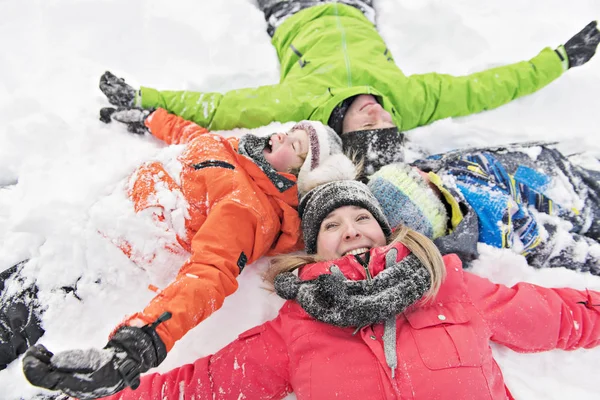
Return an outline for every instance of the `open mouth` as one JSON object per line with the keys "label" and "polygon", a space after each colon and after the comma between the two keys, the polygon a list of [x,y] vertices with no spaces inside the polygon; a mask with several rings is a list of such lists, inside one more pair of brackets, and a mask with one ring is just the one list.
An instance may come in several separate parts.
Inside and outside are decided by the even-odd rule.
{"label": "open mouth", "polygon": [[363,248],[359,248],[348,251],[343,254],[343,256],[350,255],[361,255],[370,251],[370,248],[366,247],[361,247]]}
{"label": "open mouth", "polygon": [[263,152],[270,153],[272,153],[273,149],[273,143],[271,138],[270,137],[268,141],[266,141],[265,146],[263,150]]}

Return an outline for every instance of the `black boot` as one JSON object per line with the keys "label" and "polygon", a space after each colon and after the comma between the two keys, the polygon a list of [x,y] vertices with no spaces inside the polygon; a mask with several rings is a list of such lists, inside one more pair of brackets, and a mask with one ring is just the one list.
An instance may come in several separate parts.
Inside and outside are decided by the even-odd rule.
{"label": "black boot", "polygon": [[[302,10],[310,7],[333,2],[332,0],[257,0],[259,9],[265,14],[265,18],[268,24],[267,31],[272,38],[276,28],[288,17]],[[341,0],[337,2],[352,6],[358,9],[374,23],[375,19],[375,12],[373,8],[373,0]]]}

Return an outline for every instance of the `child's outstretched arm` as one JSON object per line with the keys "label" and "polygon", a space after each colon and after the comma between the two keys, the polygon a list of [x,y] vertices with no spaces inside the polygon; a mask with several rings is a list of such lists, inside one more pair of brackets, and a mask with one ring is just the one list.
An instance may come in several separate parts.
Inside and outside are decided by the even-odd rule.
{"label": "child's outstretched arm", "polygon": [[[174,281],[162,290],[142,311],[127,318],[125,324],[144,324],[155,320],[160,315],[167,311],[172,314],[172,318],[157,327],[157,332],[169,351],[177,340],[183,337],[186,333],[221,307],[225,298],[235,292],[238,287],[237,277],[244,267],[267,253],[276,239],[280,228],[273,220],[272,211],[261,205],[259,196],[248,187],[238,186],[222,198],[223,194],[214,192],[216,199],[207,199],[210,210],[206,219],[191,241],[191,255],[180,269]],[[208,167],[215,169],[215,180],[206,184],[224,188],[230,182],[236,182],[235,174],[242,173],[230,168]]]}
{"label": "child's outstretched arm", "polygon": [[285,344],[275,327],[280,323],[277,319],[243,333],[233,342],[215,354],[198,359],[194,363],[181,366],[163,374],[155,373],[142,377],[140,385],[136,390],[126,389],[105,400],[129,400],[163,398],[170,399],[227,399],[236,400],[241,398],[254,399],[258,398],[279,399],[284,397],[292,391],[289,381],[289,361]]}
{"label": "child's outstretched arm", "polygon": [[432,73],[410,76],[405,84],[400,86],[398,96],[410,97],[411,101],[398,101],[403,118],[401,129],[406,130],[419,126],[428,124],[443,118],[464,116],[496,108],[520,97],[536,92],[560,76],[567,69],[585,64],[594,55],[600,39],[600,33],[594,21],[567,42],[556,49],[546,48],[532,59],[459,77],[444,74]]}
{"label": "child's outstretched arm", "polygon": [[200,136],[209,132],[208,130],[200,126],[195,123],[169,113],[165,109],[148,110],[135,107],[127,108],[122,107],[118,109],[107,107],[100,110],[100,120],[106,123],[110,123],[113,120],[126,124],[129,132],[137,134],[144,134],[149,133],[168,144],[182,144],[187,143]]}
{"label": "child's outstretched arm", "polygon": [[145,120],[145,125],[149,130],[153,136],[163,141],[168,144],[182,144],[191,142],[194,139],[209,132],[209,131],[193,122],[184,119],[178,116],[169,113],[165,110],[159,108],[148,116]]}

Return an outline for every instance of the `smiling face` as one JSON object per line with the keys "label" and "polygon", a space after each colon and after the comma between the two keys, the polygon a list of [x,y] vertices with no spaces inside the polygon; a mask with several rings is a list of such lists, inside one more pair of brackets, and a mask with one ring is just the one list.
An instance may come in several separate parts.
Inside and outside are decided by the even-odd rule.
{"label": "smiling face", "polygon": [[269,140],[269,146],[262,151],[265,158],[274,169],[279,172],[288,172],[299,169],[303,164],[307,156],[309,148],[309,140],[308,133],[303,129],[293,129],[286,133],[278,133],[271,136]]}
{"label": "smiling face", "polygon": [[391,116],[377,101],[374,96],[362,94],[356,97],[348,109],[343,121],[342,133],[364,130],[390,128],[395,127]]}
{"label": "smiling face", "polygon": [[369,211],[363,208],[355,206],[343,206],[331,212],[321,223],[317,239],[317,256],[323,259],[328,260],[336,259],[348,254],[360,254],[365,252],[374,247],[382,246],[386,244],[386,238],[382,229],[377,221]]}

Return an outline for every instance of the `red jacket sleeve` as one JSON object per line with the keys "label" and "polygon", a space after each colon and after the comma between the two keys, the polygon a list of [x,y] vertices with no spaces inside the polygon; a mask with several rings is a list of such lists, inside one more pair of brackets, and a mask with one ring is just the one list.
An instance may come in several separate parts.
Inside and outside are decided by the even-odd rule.
{"label": "red jacket sleeve", "polygon": [[520,352],[535,352],[556,349],[572,350],[579,348],[591,348],[600,344],[600,293],[591,291],[582,291],[566,288],[554,289],[541,287],[530,283],[520,283],[510,288],[500,284],[495,284],[484,278],[465,272],[464,276],[470,295],[492,332],[491,340]]}
{"label": "red jacket sleeve", "polygon": [[221,400],[254,399],[281,399],[292,391],[289,381],[289,364],[286,345],[277,329],[278,319],[262,325],[241,334],[239,338],[214,355],[198,359],[193,363],[172,370],[164,374],[150,374],[142,377],[140,385],[135,391],[128,389],[106,399],[115,400],[151,400],[174,399],[217,399]]}
{"label": "red jacket sleeve", "polygon": [[169,114],[166,110],[159,108],[147,117],[145,124],[146,126],[154,136],[168,144],[182,144],[187,143],[200,135],[208,133],[208,130],[192,122],[175,115]]}

